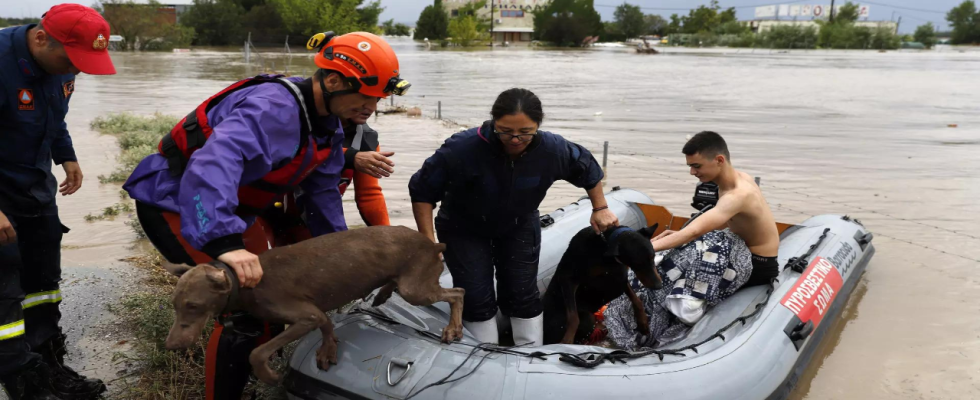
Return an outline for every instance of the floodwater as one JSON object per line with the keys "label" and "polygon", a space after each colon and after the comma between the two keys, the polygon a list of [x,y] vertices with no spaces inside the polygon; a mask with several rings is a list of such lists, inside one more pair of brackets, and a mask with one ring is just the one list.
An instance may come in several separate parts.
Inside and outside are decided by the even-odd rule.
{"label": "floodwater", "polygon": [[[394,223],[414,226],[406,187],[409,177],[446,137],[463,126],[475,126],[486,118],[497,93],[512,87],[528,87],[543,99],[546,116],[543,128],[585,145],[600,159],[604,140],[609,142],[608,184],[639,189],[676,212],[687,213],[696,180],[688,175],[680,150],[688,135],[714,129],[727,138],[735,167],[758,176],[778,220],[796,224],[815,214],[848,214],[861,219],[874,234],[877,253],[846,308],[843,319],[836,324],[791,398],[798,399],[963,399],[980,397],[980,220],[980,156],[980,52],[945,49],[937,52],[711,51],[673,51],[657,56],[636,55],[629,49],[564,50],[426,51],[407,41],[395,41],[404,77],[414,83],[410,95],[396,100],[397,104],[421,106],[426,117],[435,116],[437,102],[442,101],[442,116],[457,124],[385,114],[371,123],[381,132],[381,147],[396,152],[396,174],[382,182]],[[111,112],[183,114],[232,81],[263,69],[256,60],[249,68],[239,52],[197,50],[183,54],[113,54],[119,75],[107,77],[79,76],[68,122],[87,181],[75,196],[60,199],[62,219],[74,230],[65,237],[65,271],[90,271],[131,253],[132,233],[120,220],[86,223],[82,216],[118,202],[119,185],[100,185],[95,177],[112,171],[117,153],[113,138],[96,135],[87,125],[93,118]],[[313,71],[307,54],[290,57],[266,52],[260,58],[265,67],[300,74]],[[584,192],[563,183],[555,186],[542,208],[546,212],[575,200]],[[348,223],[360,224],[351,195],[346,196]]]}

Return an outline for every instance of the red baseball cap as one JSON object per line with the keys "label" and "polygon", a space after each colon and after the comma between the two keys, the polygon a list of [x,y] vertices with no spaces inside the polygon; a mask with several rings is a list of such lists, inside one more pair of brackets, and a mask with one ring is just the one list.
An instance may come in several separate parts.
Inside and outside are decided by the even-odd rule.
{"label": "red baseball cap", "polygon": [[116,73],[107,48],[109,43],[110,29],[109,25],[103,17],[92,8],[77,4],[60,4],[53,7],[43,15],[41,23],[44,29],[49,35],[63,44],[69,58],[76,68],[87,74],[98,75],[111,75]]}

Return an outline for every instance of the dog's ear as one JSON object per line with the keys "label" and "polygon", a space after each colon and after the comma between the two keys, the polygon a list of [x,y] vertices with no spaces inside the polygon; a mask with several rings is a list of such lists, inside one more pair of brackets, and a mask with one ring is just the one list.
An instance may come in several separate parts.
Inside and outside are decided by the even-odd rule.
{"label": "dog's ear", "polygon": [[181,277],[185,273],[196,267],[185,264],[176,264],[170,263],[166,261],[162,261],[162,266],[165,270],[172,274],[176,275],[177,277]]}
{"label": "dog's ear", "polygon": [[638,233],[642,235],[644,237],[649,239],[653,237],[659,226],[659,223],[655,223],[651,226],[646,228],[641,229]]}
{"label": "dog's ear", "polygon": [[230,283],[228,278],[225,273],[225,270],[218,268],[211,267],[207,269],[206,276],[213,289],[220,291],[230,290]]}

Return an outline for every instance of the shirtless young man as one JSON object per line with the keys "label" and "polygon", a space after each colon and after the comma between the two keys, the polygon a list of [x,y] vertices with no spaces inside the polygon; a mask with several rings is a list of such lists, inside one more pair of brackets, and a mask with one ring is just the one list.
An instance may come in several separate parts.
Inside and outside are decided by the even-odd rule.
{"label": "shirtless young man", "polygon": [[714,182],[719,186],[720,197],[716,206],[696,219],[680,231],[666,231],[654,238],[652,244],[657,252],[681,246],[711,231],[728,228],[744,240],[752,255],[753,270],[745,287],[768,283],[780,274],[776,258],[779,242],[779,234],[769,206],[760,189],[751,176],[734,169],[726,142],[720,135],[714,132],[706,131],[697,134],[688,141],[683,149],[691,173],[702,182]]}

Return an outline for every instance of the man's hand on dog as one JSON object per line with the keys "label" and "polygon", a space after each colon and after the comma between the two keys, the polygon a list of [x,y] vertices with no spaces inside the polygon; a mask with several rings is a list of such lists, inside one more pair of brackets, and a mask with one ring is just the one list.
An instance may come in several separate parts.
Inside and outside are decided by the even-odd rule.
{"label": "man's hand on dog", "polygon": [[233,269],[238,277],[241,287],[252,288],[256,286],[260,281],[263,275],[262,267],[261,267],[258,256],[244,249],[240,249],[227,252],[218,257],[218,260],[225,263]]}
{"label": "man's hand on dog", "polygon": [[358,171],[375,177],[379,179],[383,177],[389,177],[394,171],[395,163],[389,158],[395,154],[394,152],[386,152],[364,151],[354,155],[354,168]]}
{"label": "man's hand on dog", "polygon": [[600,234],[608,229],[619,226],[619,221],[616,215],[608,208],[594,212],[591,217],[591,225],[596,234]]}

